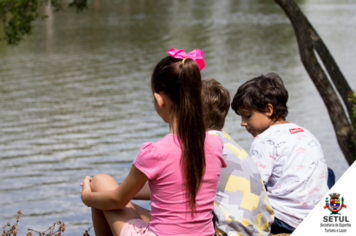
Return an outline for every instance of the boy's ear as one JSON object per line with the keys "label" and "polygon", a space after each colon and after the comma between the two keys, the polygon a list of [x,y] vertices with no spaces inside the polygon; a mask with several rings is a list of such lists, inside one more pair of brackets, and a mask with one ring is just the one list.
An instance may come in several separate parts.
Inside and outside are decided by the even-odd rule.
{"label": "boy's ear", "polygon": [[165,105],[165,99],[160,93],[156,93],[155,91],[154,96],[154,97],[158,106],[161,108]]}
{"label": "boy's ear", "polygon": [[273,111],[273,105],[269,103],[268,102],[266,109],[266,113],[265,111],[266,116],[270,117],[271,115],[272,117]]}

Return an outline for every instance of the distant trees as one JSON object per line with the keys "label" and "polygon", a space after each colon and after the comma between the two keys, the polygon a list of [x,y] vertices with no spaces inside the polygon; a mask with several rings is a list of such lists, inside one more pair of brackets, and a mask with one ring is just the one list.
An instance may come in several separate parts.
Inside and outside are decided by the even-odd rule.
{"label": "distant trees", "polygon": [[[27,35],[31,33],[32,26],[32,22],[38,18],[46,18],[47,16],[43,14],[39,13],[42,6],[50,6],[55,13],[63,9],[63,0],[0,0],[0,20],[3,24],[4,36],[0,40],[6,40],[9,45],[16,45]],[[87,0],[73,0],[69,3],[68,7],[75,8],[78,13],[86,8],[87,8]]]}
{"label": "distant trees", "polygon": [[[355,160],[356,148],[355,144],[356,130],[356,97],[348,83],[328,49],[321,38],[308,20],[293,0],[274,0],[284,11],[291,22],[294,29],[298,44],[301,60],[310,77],[314,83],[319,93],[325,104],[334,128],[339,145],[349,165],[351,165]],[[317,53],[328,73],[330,80],[319,63],[315,53]]]}

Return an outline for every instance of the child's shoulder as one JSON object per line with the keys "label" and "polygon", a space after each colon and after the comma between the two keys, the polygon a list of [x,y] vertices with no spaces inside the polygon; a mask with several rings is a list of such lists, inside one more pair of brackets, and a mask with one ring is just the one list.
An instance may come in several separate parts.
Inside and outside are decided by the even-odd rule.
{"label": "child's shoulder", "polygon": [[220,140],[220,143],[224,146],[229,143],[241,149],[241,148],[226,132],[222,131],[214,130],[210,130],[212,131],[208,131],[209,136],[208,134],[207,136],[213,137],[215,141],[216,139]]}
{"label": "child's shoulder", "polygon": [[209,137],[213,136],[218,137],[221,139],[228,138],[226,139],[231,139],[229,135],[223,131],[215,130],[211,130],[207,132],[207,133]]}
{"label": "child's shoulder", "polygon": [[220,135],[221,137],[222,132],[218,131],[217,131],[213,130],[215,131],[210,131],[206,133],[206,140],[205,142],[210,146],[214,146],[221,147],[223,144],[223,140],[222,142]]}
{"label": "child's shoulder", "polygon": [[164,153],[166,149],[166,151],[168,151],[176,148],[180,149],[180,140],[178,136],[171,134],[167,134],[166,136],[160,139],[156,142],[147,142],[143,143],[141,147],[141,151],[149,152],[153,152]]}
{"label": "child's shoulder", "polygon": [[226,132],[221,130],[222,131],[212,130],[208,132],[209,136],[215,136],[219,138],[222,142],[224,145],[228,143],[230,143],[234,145],[235,146],[236,146],[241,149],[241,148]]}
{"label": "child's shoulder", "polygon": [[293,123],[287,123],[283,124],[275,125],[270,127],[265,131],[257,136],[254,141],[254,144],[268,144],[272,145],[277,148],[284,147],[289,147],[297,145],[302,145],[303,143],[307,143],[310,145],[311,142],[315,146],[321,146],[319,142],[316,138],[310,131],[305,128]]}
{"label": "child's shoulder", "polygon": [[305,135],[312,135],[312,133],[308,130],[296,124],[292,123],[285,123],[287,124],[282,124],[274,125],[270,127],[262,133],[255,137],[258,139],[258,138],[277,139],[283,137],[297,137]]}

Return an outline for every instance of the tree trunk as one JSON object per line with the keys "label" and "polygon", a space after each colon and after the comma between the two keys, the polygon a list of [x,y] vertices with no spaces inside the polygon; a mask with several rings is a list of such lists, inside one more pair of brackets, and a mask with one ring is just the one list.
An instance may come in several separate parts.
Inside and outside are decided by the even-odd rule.
{"label": "tree trunk", "polygon": [[328,49],[321,38],[310,23],[307,18],[303,15],[308,27],[309,33],[315,50],[318,54],[328,72],[329,76],[342,99],[346,107],[349,118],[352,114],[352,104],[348,101],[348,96],[352,94],[353,92],[351,88],[338,66]]}
{"label": "tree trunk", "polygon": [[[314,29],[300,10],[297,4],[292,0],[274,0],[284,11],[292,23],[298,43],[301,60],[304,66],[317,89],[325,104],[334,128],[339,145],[349,165],[351,165],[354,161],[355,148],[353,144],[353,131],[352,126],[349,122],[348,118],[351,114],[351,106],[347,99],[347,94],[352,91],[346,80],[337,66],[334,60],[323,42]],[[344,102],[347,109],[347,114],[342,104],[337,94],[328,78],[320,65],[314,52],[314,48],[315,48],[328,71],[332,79]]]}

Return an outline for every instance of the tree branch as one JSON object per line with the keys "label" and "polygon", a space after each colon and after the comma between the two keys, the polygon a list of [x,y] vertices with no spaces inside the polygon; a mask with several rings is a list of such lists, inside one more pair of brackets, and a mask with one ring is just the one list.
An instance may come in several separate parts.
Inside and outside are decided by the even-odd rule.
{"label": "tree branch", "polygon": [[[317,89],[326,106],[335,131],[338,143],[349,165],[351,165],[354,161],[355,148],[353,145],[353,133],[352,126],[349,122],[348,117],[337,94],[328,78],[320,65],[314,52],[314,46],[313,41],[318,42],[323,42],[318,40],[313,40],[310,34],[314,29],[311,30],[305,16],[303,14],[296,3],[292,0],[274,0],[284,11],[290,20],[294,29],[298,43],[301,60],[304,66]],[[326,60],[326,57],[322,57]]]}
{"label": "tree branch", "polygon": [[346,79],[339,68],[333,57],[325,44],[321,38],[305,16],[303,15],[309,31],[310,37],[312,41],[315,51],[317,52],[325,67],[328,72],[329,76],[342,99],[346,107],[349,118],[352,114],[352,104],[348,98],[353,92],[351,88]]}

